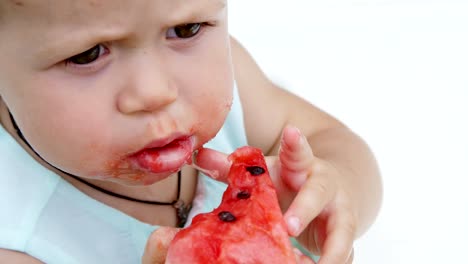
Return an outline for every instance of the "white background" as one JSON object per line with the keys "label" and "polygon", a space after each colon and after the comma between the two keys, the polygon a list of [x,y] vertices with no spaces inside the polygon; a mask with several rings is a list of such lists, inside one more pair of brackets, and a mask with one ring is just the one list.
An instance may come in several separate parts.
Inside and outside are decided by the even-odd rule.
{"label": "white background", "polygon": [[336,0],[332,1],[292,0],[288,1],[262,0],[229,0],[231,32],[250,52],[271,79],[340,119],[367,141],[374,151],[379,161],[385,188],[383,207],[377,221],[367,233],[357,241],[355,264],[435,263],[468,263],[468,59],[468,1],[431,0]]}

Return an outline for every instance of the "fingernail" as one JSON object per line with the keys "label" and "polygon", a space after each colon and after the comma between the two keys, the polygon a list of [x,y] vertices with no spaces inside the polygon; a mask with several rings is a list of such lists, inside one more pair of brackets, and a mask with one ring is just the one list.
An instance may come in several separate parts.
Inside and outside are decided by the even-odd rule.
{"label": "fingernail", "polygon": [[301,132],[300,137],[300,143],[303,144],[308,144],[308,141],[306,137]]}
{"label": "fingernail", "polygon": [[308,143],[307,139],[303,133],[302,133],[300,129],[294,126],[292,126],[292,127],[294,131],[297,135],[299,138],[299,143],[301,144]]}
{"label": "fingernail", "polygon": [[289,233],[293,235],[293,236],[297,236],[299,232],[301,224],[299,218],[294,216],[290,216],[292,217],[288,217],[287,222],[288,227],[289,231]]}
{"label": "fingernail", "polygon": [[297,133],[300,135],[302,135],[302,134],[299,128],[295,126],[292,126],[293,128],[296,132]]}
{"label": "fingernail", "polygon": [[214,179],[215,179],[219,178],[219,174],[218,171],[205,169],[200,167],[196,164],[195,163],[191,166],[200,172]]}

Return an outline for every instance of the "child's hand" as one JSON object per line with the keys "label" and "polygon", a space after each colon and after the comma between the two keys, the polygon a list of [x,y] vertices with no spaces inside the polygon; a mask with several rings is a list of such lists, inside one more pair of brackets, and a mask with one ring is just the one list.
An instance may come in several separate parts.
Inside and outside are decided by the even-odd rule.
{"label": "child's hand", "polygon": [[[340,182],[340,172],[333,164],[315,157],[310,146],[305,138],[296,128],[286,127],[283,132],[278,156],[266,158],[269,171],[278,193],[281,207],[286,211],[284,215],[290,235],[296,237],[301,244],[315,254],[321,255],[319,264],[338,264],[351,263],[353,257],[352,250],[356,229],[355,207],[352,198],[345,185]],[[210,149],[201,149],[196,158],[196,165],[204,172],[217,180],[226,181],[230,165],[225,155]]]}
{"label": "child's hand", "polygon": [[279,154],[279,168],[281,179],[289,189],[298,192],[284,215],[291,236],[297,236],[300,242],[315,254],[321,255],[320,263],[334,263],[339,264],[352,262],[352,248],[356,230],[355,208],[353,206],[352,196],[347,192],[347,188],[340,181],[340,171],[333,164],[315,157],[309,144],[304,136],[296,128],[286,127],[283,133]]}
{"label": "child's hand", "polygon": [[169,227],[160,227],[152,233],[147,242],[144,254],[142,260],[142,264],[164,264],[170,243],[178,231],[180,229]]}

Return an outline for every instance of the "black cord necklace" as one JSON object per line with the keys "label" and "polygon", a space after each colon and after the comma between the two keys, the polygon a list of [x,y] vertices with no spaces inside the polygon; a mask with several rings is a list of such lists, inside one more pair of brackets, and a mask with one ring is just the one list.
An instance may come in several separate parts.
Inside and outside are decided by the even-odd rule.
{"label": "black cord necklace", "polygon": [[129,201],[147,204],[156,205],[170,205],[176,209],[177,223],[177,227],[183,227],[187,220],[191,205],[186,205],[182,199],[180,199],[181,185],[181,171],[178,171],[177,176],[177,199],[170,202],[166,202],[143,200],[119,194],[105,189],[101,187],[95,185],[87,181],[82,178],[64,171],[52,165],[41,157],[32,147],[25,138],[21,131],[17,125],[10,111],[9,113],[10,117],[13,126],[17,134],[22,141],[41,159],[50,166],[54,168],[64,174],[75,179],[88,186],[94,189],[104,193],[110,196]]}

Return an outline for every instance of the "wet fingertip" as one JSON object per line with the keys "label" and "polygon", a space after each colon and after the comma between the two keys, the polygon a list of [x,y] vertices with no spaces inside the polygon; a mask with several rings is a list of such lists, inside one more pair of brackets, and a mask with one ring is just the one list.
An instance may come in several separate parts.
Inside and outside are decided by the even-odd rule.
{"label": "wet fingertip", "polygon": [[295,216],[289,216],[288,218],[287,216],[286,222],[288,230],[288,232],[293,236],[298,236],[300,232],[301,226],[301,222],[299,218]]}
{"label": "wet fingertip", "polygon": [[301,131],[298,127],[290,125],[289,128],[291,132],[294,136],[300,136],[298,137],[302,136],[302,132]]}
{"label": "wet fingertip", "polygon": [[292,131],[296,131],[300,133],[300,131],[298,127],[292,124],[286,124],[285,129],[291,130]]}
{"label": "wet fingertip", "polygon": [[302,132],[297,127],[293,126],[287,126],[283,132],[283,135],[281,143],[286,146],[290,149],[295,149],[302,146],[307,145],[308,147],[308,142],[306,138]]}

